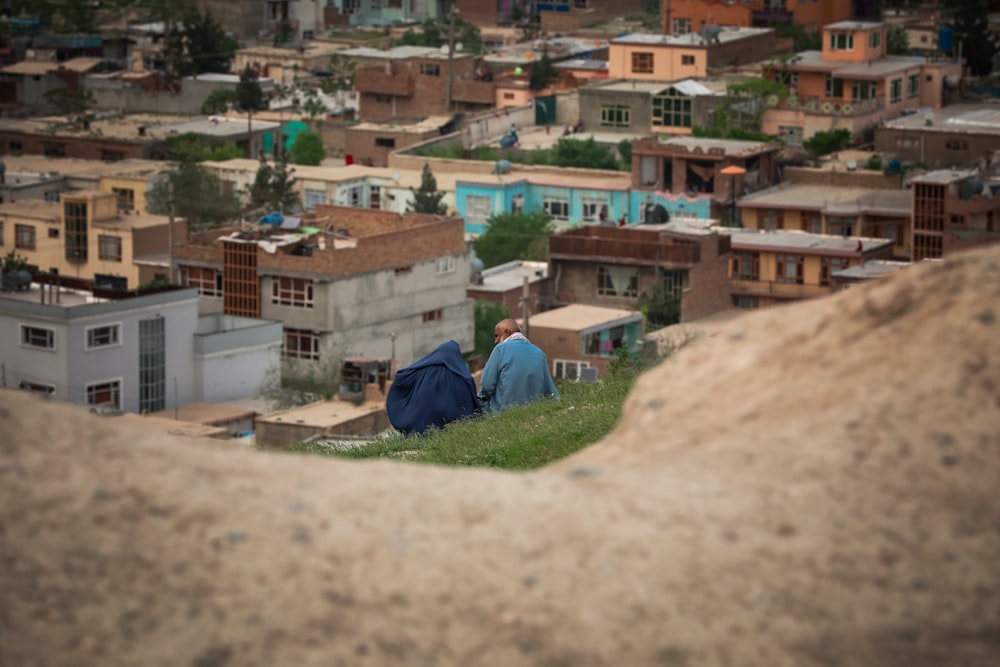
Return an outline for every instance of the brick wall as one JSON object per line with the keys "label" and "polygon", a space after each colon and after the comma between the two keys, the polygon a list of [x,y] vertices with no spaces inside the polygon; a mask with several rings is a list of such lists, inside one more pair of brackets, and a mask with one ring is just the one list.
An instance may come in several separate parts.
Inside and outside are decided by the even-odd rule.
{"label": "brick wall", "polygon": [[[47,147],[61,146],[65,154],[61,157],[95,160],[106,160],[113,154],[113,159],[148,158],[150,144],[125,141],[118,141],[88,137],[26,134],[18,132],[0,132],[0,146],[7,153],[30,155],[45,155]],[[10,142],[20,142],[20,149],[13,147]]]}
{"label": "brick wall", "polygon": [[[352,156],[355,162],[364,163],[370,161],[373,166],[387,166],[391,152],[421,143],[431,137],[438,136],[438,132],[434,131],[423,133],[406,132],[387,126],[383,129],[357,128],[349,127],[345,129],[343,149],[345,154]],[[391,142],[391,145],[379,145],[379,143],[385,144]]]}
{"label": "brick wall", "polygon": [[728,275],[728,266],[731,255],[728,236],[714,235],[701,240],[701,259],[689,272],[690,288],[682,293],[681,302],[681,321],[686,322],[698,319],[731,307],[730,287]]}
{"label": "brick wall", "polygon": [[775,33],[772,31],[755,35],[715,45],[706,46],[707,58],[707,66],[711,68],[718,67],[726,67],[757,62],[768,59],[774,55],[776,47]]}
{"label": "brick wall", "polygon": [[842,187],[857,187],[887,189],[900,189],[902,184],[902,174],[886,175],[880,172],[867,170],[853,171],[834,171],[804,167],[793,167],[785,166],[784,171],[785,180],[796,184],[819,185]]}

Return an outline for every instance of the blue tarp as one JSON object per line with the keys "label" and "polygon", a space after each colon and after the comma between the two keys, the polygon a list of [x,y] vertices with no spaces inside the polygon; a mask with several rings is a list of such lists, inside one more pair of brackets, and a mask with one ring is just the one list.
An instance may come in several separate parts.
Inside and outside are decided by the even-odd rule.
{"label": "blue tarp", "polygon": [[446,424],[474,414],[479,407],[475,383],[462,356],[458,343],[451,340],[440,345],[431,353],[397,373],[389,390],[386,401],[387,414],[393,427],[404,433],[422,433],[430,427],[441,428]]}
{"label": "blue tarp", "polygon": [[284,218],[279,212],[273,212],[263,217],[259,220],[259,224],[279,225],[283,222]]}

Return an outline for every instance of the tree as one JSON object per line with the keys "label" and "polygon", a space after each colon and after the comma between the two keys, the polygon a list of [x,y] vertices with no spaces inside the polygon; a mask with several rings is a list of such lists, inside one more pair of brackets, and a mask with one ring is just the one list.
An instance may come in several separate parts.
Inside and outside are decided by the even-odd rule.
{"label": "tree", "polygon": [[240,75],[240,79],[237,85],[235,103],[237,110],[247,113],[248,123],[247,127],[248,137],[248,143],[252,146],[252,112],[266,108],[267,104],[264,94],[259,82],[259,78],[248,64]]}
{"label": "tree", "polygon": [[249,213],[255,214],[268,211],[277,210],[284,213],[295,210],[299,203],[294,187],[297,180],[293,177],[294,169],[288,169],[287,155],[284,151],[279,149],[276,153],[274,164],[269,164],[265,156],[261,154],[259,167],[254,181],[247,189]]}
{"label": "tree", "polygon": [[418,189],[410,188],[414,200],[406,209],[411,212],[440,215],[444,215],[447,211],[447,207],[442,201],[445,195],[443,191],[438,191],[436,181],[428,163],[425,163],[422,173],[421,184]]}
{"label": "tree", "polygon": [[581,140],[569,138],[560,138],[552,149],[550,159],[553,166],[617,170],[619,165],[615,155],[609,150],[597,144],[592,136],[585,140]]}
{"label": "tree", "polygon": [[955,8],[953,19],[955,49],[961,45],[963,55],[973,76],[982,76],[990,73],[996,48],[990,37],[988,26],[989,3],[985,0],[956,0],[952,4]]}
{"label": "tree", "polygon": [[456,44],[461,44],[464,52],[476,54],[482,53],[482,39],[480,29],[473,24],[456,17],[450,17],[446,15],[433,19],[428,19],[423,22],[418,30],[410,29],[406,31],[394,45],[424,46],[438,48],[448,43],[449,21],[454,18],[454,36]]}
{"label": "tree", "polygon": [[886,44],[887,54],[892,55],[909,55],[910,53],[906,31],[902,25],[894,24],[890,24],[887,31]]}
{"label": "tree", "polygon": [[558,78],[559,73],[553,64],[548,52],[547,47],[543,51],[542,57],[531,65],[529,77],[529,88],[534,91],[539,91],[544,89],[554,80]]}
{"label": "tree", "polygon": [[677,297],[667,286],[663,281],[659,281],[653,285],[652,294],[643,293],[637,304],[639,309],[645,315],[648,329],[651,330],[678,323],[680,319],[680,303]]}
{"label": "tree", "polygon": [[354,81],[354,73],[356,65],[354,60],[346,56],[339,54],[335,54],[330,57],[330,75],[320,79],[320,89],[327,94],[331,94],[343,90],[349,90],[353,89]]}
{"label": "tree", "polygon": [[206,115],[223,114],[231,107],[235,106],[237,99],[236,90],[228,88],[213,90],[206,98],[201,107],[201,113]]}
{"label": "tree", "polygon": [[43,96],[58,109],[61,114],[70,115],[84,116],[88,110],[96,101],[92,91],[85,89],[74,89],[67,86],[63,86],[58,88],[50,89]]}
{"label": "tree", "polygon": [[496,324],[502,320],[512,316],[501,302],[482,300],[476,300],[474,306],[474,338],[475,344],[474,353],[487,359],[495,344],[493,332]]}
{"label": "tree", "polygon": [[851,132],[847,129],[838,129],[836,130],[816,132],[813,136],[803,142],[803,147],[815,156],[821,156],[847,148],[850,144],[851,138]]}
{"label": "tree", "polygon": [[622,139],[617,146],[618,152],[621,157],[622,165],[622,169],[630,171],[632,163],[632,152],[633,140],[627,139]]}
{"label": "tree", "polygon": [[150,190],[148,197],[148,206],[151,213],[168,216],[172,203],[174,215],[187,220],[189,231],[199,231],[220,226],[233,220],[239,216],[240,206],[234,195],[225,193],[220,180],[216,175],[204,169],[197,162],[192,161],[182,163],[179,168],[155,184]]}
{"label": "tree", "polygon": [[487,268],[518,259],[544,261],[547,256],[548,239],[554,231],[551,216],[543,211],[538,210],[531,212],[507,213],[495,215],[490,218],[488,229],[473,243],[477,255]]}
{"label": "tree", "polygon": [[186,44],[187,56],[190,63],[190,74],[196,76],[203,73],[228,73],[236,50],[240,47],[235,39],[228,35],[220,24],[216,23],[209,12],[202,13],[196,10],[187,13],[183,20],[184,40]]}
{"label": "tree", "polygon": [[206,161],[222,161],[243,157],[243,153],[234,143],[227,143],[220,146],[212,146],[205,136],[197,133],[190,132],[179,136],[171,137],[167,143],[167,158],[175,160],[184,164]]}
{"label": "tree", "polygon": [[325,149],[321,137],[317,134],[313,132],[301,132],[295,137],[289,151],[289,161],[294,164],[316,166],[320,165],[325,156]]}

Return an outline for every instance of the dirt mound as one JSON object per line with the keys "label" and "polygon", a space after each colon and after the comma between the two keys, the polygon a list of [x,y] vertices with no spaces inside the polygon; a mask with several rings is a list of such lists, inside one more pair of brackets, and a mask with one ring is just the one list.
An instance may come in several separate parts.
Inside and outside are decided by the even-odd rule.
{"label": "dirt mound", "polygon": [[358,463],[243,451],[219,443],[153,436],[138,428],[13,392],[0,393],[0,660],[2,665],[491,665],[995,665],[1000,651],[1000,510],[995,502],[1000,474],[1000,254],[993,250],[914,267],[881,283],[823,300],[742,317],[643,376],[628,402],[622,426],[600,444],[530,476],[384,462]]}

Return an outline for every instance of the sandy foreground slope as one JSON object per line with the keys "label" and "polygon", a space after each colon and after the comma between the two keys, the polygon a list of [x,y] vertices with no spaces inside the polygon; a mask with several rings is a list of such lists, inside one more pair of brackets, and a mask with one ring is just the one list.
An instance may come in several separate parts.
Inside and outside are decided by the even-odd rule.
{"label": "sandy foreground slope", "polygon": [[1000,656],[1000,249],[912,267],[882,282],[809,303],[744,316],[685,348],[640,379],[627,403],[622,424],[604,441],[547,469],[528,474],[419,466],[397,462],[351,462],[249,451],[220,442],[162,436],[17,392],[0,392],[0,665],[182,665],[191,667],[313,665],[677,665],[804,665],[995,666]]}

